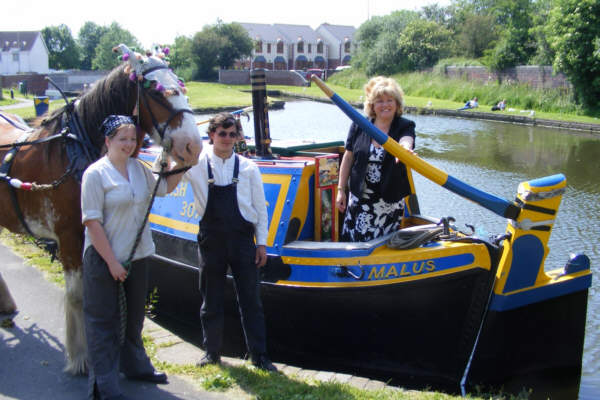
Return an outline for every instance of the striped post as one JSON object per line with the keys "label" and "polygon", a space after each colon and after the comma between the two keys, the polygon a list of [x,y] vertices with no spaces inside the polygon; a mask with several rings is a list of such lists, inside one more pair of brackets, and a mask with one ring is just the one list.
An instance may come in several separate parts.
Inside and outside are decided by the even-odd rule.
{"label": "striped post", "polygon": [[451,176],[423,160],[410,152],[393,139],[381,131],[366,118],[357,111],[353,107],[334,92],[319,78],[314,75],[310,78],[345,114],[373,139],[383,146],[385,150],[396,157],[406,165],[433,182],[461,196],[478,204],[500,216],[514,220],[518,217],[520,210],[515,204],[475,188]]}
{"label": "striped post", "polygon": [[271,140],[270,137],[267,100],[266,87],[266,77],[264,69],[253,69],[251,73],[252,96],[254,115],[255,142],[256,156],[262,158],[273,158],[270,147]]}

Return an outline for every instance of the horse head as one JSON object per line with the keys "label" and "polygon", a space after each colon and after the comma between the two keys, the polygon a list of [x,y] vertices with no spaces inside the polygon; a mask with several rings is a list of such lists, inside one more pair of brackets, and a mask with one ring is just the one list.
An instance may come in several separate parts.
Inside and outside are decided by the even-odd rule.
{"label": "horse head", "polygon": [[136,103],[133,113],[138,115],[138,122],[143,130],[151,135],[155,142],[161,144],[171,155],[175,160],[185,165],[193,165],[197,163],[198,157],[202,149],[202,140],[186,95],[186,89],[182,82],[169,68],[162,55],[151,55],[143,56],[130,50],[127,46],[121,44],[113,50],[122,52],[123,58],[126,65],[122,72],[127,74],[130,81],[135,82],[137,90]]}

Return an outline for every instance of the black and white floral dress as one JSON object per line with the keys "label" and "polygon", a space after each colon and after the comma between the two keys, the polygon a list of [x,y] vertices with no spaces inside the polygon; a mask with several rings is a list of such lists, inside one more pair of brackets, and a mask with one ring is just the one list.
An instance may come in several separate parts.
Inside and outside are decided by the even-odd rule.
{"label": "black and white floral dress", "polygon": [[379,237],[398,229],[404,209],[402,199],[397,202],[389,203],[383,200],[381,192],[381,181],[383,160],[385,155],[385,149],[371,144],[370,149],[364,188],[360,198],[350,193],[340,240],[354,242],[365,242]]}

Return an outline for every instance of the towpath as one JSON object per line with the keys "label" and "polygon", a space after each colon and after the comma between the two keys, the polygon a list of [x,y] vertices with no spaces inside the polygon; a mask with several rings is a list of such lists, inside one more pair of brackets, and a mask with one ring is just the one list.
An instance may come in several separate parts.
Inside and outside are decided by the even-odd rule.
{"label": "towpath", "polygon": [[[75,377],[63,371],[65,350],[64,303],[64,290],[44,278],[42,272],[26,264],[6,247],[0,243],[0,273],[6,282],[20,310],[13,316],[0,315],[0,322],[12,319],[14,327],[0,327],[0,400],[11,399],[56,399],[71,400],[84,398],[87,390],[87,377]],[[123,379],[121,383],[124,393],[139,399],[167,400],[188,399],[212,400],[229,399],[230,395],[205,391],[199,388],[198,382],[193,382],[187,377],[170,374],[168,385],[152,385]],[[202,350],[151,320],[146,318],[144,333],[152,338],[157,346],[157,359],[176,365],[193,365],[204,355]],[[323,371],[309,370],[283,364],[275,364],[287,376],[331,382],[347,383],[362,389],[380,389],[386,386],[383,382],[352,375]],[[248,361],[224,356],[223,363],[231,366],[248,365]]]}

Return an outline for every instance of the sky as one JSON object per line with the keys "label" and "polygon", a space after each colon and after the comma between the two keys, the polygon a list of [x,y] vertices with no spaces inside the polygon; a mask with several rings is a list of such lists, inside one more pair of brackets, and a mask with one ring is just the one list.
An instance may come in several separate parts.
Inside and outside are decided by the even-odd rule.
{"label": "sky", "polygon": [[134,35],[147,49],[154,44],[172,43],[177,35],[191,36],[201,30],[203,26],[215,24],[218,18],[226,23],[241,22],[273,24],[274,23],[308,25],[315,29],[322,23],[341,25],[351,25],[357,28],[370,17],[386,15],[398,9],[419,10],[422,6],[437,3],[444,6],[449,4],[451,0],[339,0],[335,1],[315,0],[260,0],[256,1],[226,0],[194,1],[168,0],[164,1],[148,0],[142,1],[119,0],[3,0],[1,10],[2,20],[0,31],[38,31],[48,26],[67,25],[75,38],[83,24],[89,20],[99,25],[108,25],[115,21]]}

